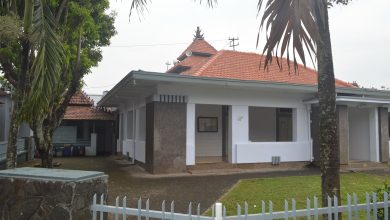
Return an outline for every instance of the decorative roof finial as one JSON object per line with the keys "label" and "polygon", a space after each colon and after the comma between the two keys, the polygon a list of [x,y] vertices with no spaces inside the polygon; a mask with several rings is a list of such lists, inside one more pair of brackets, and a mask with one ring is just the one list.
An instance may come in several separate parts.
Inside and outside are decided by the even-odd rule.
{"label": "decorative roof finial", "polygon": [[204,35],[205,34],[201,33],[201,29],[198,27],[200,26],[198,26],[195,33],[194,38],[194,40],[199,39],[200,40],[204,40]]}

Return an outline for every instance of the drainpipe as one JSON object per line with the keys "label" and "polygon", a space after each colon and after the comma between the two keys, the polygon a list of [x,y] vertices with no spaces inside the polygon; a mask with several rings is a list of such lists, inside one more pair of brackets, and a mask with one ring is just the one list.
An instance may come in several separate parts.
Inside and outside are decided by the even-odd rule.
{"label": "drainpipe", "polygon": [[308,104],[306,106],[307,111],[308,125],[308,136],[310,147],[310,162],[313,162],[314,158],[313,153],[313,142],[311,136],[311,116],[310,118],[311,114],[311,106],[312,105]]}

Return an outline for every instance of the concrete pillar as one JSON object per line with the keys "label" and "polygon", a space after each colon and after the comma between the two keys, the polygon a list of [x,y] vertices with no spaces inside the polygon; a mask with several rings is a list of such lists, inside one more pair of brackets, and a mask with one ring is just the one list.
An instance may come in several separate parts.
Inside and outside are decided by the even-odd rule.
{"label": "concrete pillar", "polygon": [[187,113],[186,136],[186,165],[195,165],[195,137],[196,127],[195,104],[191,103],[187,103]]}
{"label": "concrete pillar", "polygon": [[348,106],[343,105],[339,105],[337,106],[338,126],[339,143],[340,153],[340,164],[345,165],[343,164],[348,164],[349,158],[349,121],[348,110]]}
{"label": "concrete pillar", "polygon": [[389,162],[389,123],[388,112],[388,108],[382,107],[378,107],[379,130],[379,154],[380,162],[385,163]]}
{"label": "concrete pillar", "polygon": [[146,165],[145,163],[146,170],[152,173],[171,173],[186,172],[186,131],[187,107],[186,103],[171,103],[154,101],[146,104]]}

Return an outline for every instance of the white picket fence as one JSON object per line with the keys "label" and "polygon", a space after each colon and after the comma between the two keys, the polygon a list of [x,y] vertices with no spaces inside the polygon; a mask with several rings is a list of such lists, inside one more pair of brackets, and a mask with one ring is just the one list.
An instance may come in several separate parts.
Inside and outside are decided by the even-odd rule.
{"label": "white picket fence", "polygon": [[93,198],[93,203],[91,206],[93,220],[100,219],[104,219],[104,213],[111,213],[115,220],[121,219],[125,220],[129,216],[135,216],[139,220],[153,218],[164,220],[261,220],[284,219],[294,219],[300,218],[313,219],[317,220],[322,219],[322,215],[327,215],[328,220],[338,220],[339,213],[345,213],[348,220],[358,220],[363,211],[367,220],[378,220],[378,210],[383,210],[383,220],[389,220],[389,194],[385,191],[383,201],[377,201],[377,195],[374,193],[370,194],[366,193],[365,198],[365,203],[358,203],[358,198],[356,194],[351,195],[347,194],[347,204],[341,205],[336,197],[332,199],[328,197],[328,207],[319,207],[318,198],[314,197],[312,202],[308,197],[306,201],[306,209],[296,210],[296,202],[293,198],[290,203],[285,199],[284,211],[274,211],[272,201],[266,202],[262,201],[259,213],[253,214],[248,214],[248,203],[244,201],[243,208],[243,213],[241,205],[237,204],[237,215],[231,216],[226,216],[226,207],[221,203],[214,204],[211,208],[212,212],[212,216],[203,216],[200,212],[200,204],[196,205],[195,215],[192,211],[192,202],[188,206],[188,213],[176,213],[174,210],[174,202],[172,201],[168,210],[166,210],[166,204],[164,200],[161,205],[161,210],[149,210],[149,198],[145,203],[144,208],[142,208],[142,200],[138,199],[138,208],[129,208],[126,204],[126,197],[122,197],[122,206],[120,206],[120,200],[118,196],[114,206],[104,204],[104,195],[100,195],[100,204],[97,203],[97,195],[95,194]]}

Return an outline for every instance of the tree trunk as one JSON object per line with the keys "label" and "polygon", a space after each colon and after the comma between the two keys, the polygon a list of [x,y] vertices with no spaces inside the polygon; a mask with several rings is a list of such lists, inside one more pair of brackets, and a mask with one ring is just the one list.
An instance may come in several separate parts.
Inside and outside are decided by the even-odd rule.
{"label": "tree trunk", "polygon": [[7,169],[9,169],[16,168],[17,164],[17,149],[16,145],[18,132],[19,128],[19,124],[17,119],[18,115],[18,105],[14,105],[12,109],[11,119],[9,129],[8,139],[7,148],[7,160],[6,165]]}
{"label": "tree trunk", "polygon": [[340,180],[339,171],[340,167],[339,146],[337,127],[336,104],[336,100],[335,83],[330,36],[326,0],[322,0],[317,3],[323,5],[319,7],[322,8],[321,17],[318,21],[320,40],[317,46],[318,72],[318,93],[320,113],[319,117],[320,119],[320,161],[321,175],[322,197],[322,205],[327,207],[327,200],[328,196],[332,198],[336,195],[341,202],[340,191]]}
{"label": "tree trunk", "polygon": [[40,155],[41,161],[41,166],[47,168],[52,168],[53,166],[52,142],[51,135],[50,130],[42,118],[36,118],[31,125],[34,133],[34,139],[36,147],[37,148]]}

